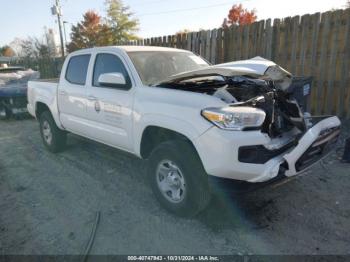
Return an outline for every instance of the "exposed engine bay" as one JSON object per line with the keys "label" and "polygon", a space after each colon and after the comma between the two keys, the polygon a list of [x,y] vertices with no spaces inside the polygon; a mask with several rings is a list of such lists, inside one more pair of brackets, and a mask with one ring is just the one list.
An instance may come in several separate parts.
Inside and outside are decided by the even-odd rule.
{"label": "exposed engine bay", "polygon": [[[298,102],[293,96],[293,88],[291,88],[292,78],[291,74],[272,62],[261,58],[255,58],[255,59],[214,66],[209,69],[186,73],[163,82],[156,86],[160,87],[202,93],[216,97],[229,104],[230,107],[252,107],[261,109],[267,114],[264,122],[260,128],[262,132],[266,133],[271,137],[276,137],[293,129],[297,128],[302,134],[308,129],[308,124],[304,117],[304,113]],[[260,66],[263,73],[254,70],[248,71],[256,66]],[[265,63],[265,68],[261,68],[263,63]]]}

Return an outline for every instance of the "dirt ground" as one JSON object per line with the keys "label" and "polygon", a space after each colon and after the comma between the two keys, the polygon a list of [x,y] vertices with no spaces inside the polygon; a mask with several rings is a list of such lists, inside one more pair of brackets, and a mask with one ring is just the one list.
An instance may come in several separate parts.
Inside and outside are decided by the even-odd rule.
{"label": "dirt ground", "polygon": [[154,198],[145,178],[143,161],[117,150],[71,135],[68,140],[68,147],[65,152],[55,155],[48,152],[44,149],[39,133],[38,124],[34,120],[0,121],[0,254],[82,254],[88,241],[96,214],[99,210],[101,216],[91,254],[287,254],[350,254],[350,164],[340,163],[336,154],[329,156],[322,165],[318,164],[305,174],[277,187],[268,187],[240,197],[215,197],[208,209],[193,219],[182,219],[169,214],[161,208]]}

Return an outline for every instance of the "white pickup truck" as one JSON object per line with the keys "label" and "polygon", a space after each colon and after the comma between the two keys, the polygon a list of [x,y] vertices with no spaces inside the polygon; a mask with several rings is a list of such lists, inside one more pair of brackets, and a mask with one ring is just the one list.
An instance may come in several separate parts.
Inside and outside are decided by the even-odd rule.
{"label": "white pickup truck", "polygon": [[157,198],[164,207],[174,213],[184,216],[195,215],[209,203],[211,187],[208,178],[219,178],[258,184],[279,178],[295,176],[327,155],[336,142],[340,132],[340,121],[336,116],[314,117],[303,111],[290,91],[292,75],[273,62],[258,57],[248,60],[212,66],[200,57],[188,51],[161,47],[118,46],[87,49],[72,53],[66,58],[59,81],[30,81],[28,91],[28,111],[39,120],[41,133],[44,144],[52,153],[64,149],[67,133],[73,133],[131,153],[148,161],[148,174],[150,183]]}

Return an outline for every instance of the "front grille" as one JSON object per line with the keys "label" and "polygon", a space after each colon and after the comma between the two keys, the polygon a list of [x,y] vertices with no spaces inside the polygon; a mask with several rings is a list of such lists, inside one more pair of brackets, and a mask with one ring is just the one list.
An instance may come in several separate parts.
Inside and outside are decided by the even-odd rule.
{"label": "front grille", "polygon": [[289,149],[296,145],[296,141],[292,141],[292,142],[276,150],[270,150],[266,149],[263,145],[245,146],[239,148],[238,153],[238,160],[241,162],[245,163],[260,164],[264,164],[270,160],[271,159],[280,155],[285,152]]}

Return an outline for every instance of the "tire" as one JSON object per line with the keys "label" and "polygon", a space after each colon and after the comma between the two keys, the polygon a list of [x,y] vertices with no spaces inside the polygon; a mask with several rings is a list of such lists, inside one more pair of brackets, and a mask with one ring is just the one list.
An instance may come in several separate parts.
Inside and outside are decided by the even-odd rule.
{"label": "tire", "polygon": [[62,151],[65,148],[67,136],[66,133],[58,128],[50,112],[49,111],[45,111],[40,115],[39,119],[40,127],[40,131],[43,142],[45,146],[50,152],[55,153]]}
{"label": "tire", "polygon": [[153,191],[160,204],[168,211],[179,216],[186,217],[193,217],[206,207],[210,200],[211,196],[208,184],[208,177],[196,152],[193,148],[191,144],[183,140],[174,140],[165,142],[156,147],[149,158],[148,177]]}

